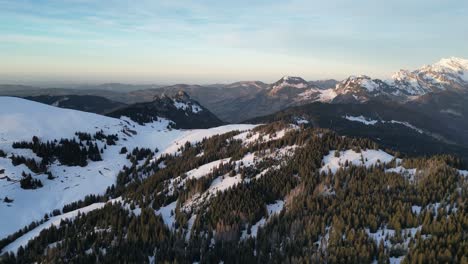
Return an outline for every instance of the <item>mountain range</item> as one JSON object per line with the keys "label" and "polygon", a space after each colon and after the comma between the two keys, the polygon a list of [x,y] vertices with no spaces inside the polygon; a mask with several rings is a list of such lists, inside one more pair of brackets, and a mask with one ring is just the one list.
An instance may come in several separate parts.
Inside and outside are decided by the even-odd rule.
{"label": "mountain range", "polygon": [[121,84],[102,85],[83,89],[42,89],[31,87],[2,86],[0,100],[0,263],[305,263],[463,263],[468,261],[467,248],[468,140],[468,60],[449,58],[413,71],[401,70],[388,80],[373,79],[367,76],[352,76],[344,80],[307,81],[300,77],[286,76],[271,84],[255,81],[245,81],[228,84],[199,85],[145,86],[142,90]]}
{"label": "mountain range", "polygon": [[[339,82],[334,80],[316,81],[307,81],[299,77],[286,76],[274,83],[268,84],[258,81],[246,81],[229,84],[197,85],[180,84],[160,87],[148,85],[139,90],[137,86],[118,84],[109,84],[92,87],[90,86],[85,89],[42,89],[23,87],[17,90],[10,86],[3,86],[0,95],[25,96],[47,95],[52,96],[85,95],[91,95],[103,97],[118,103],[129,104],[152,101],[156,96],[167,95],[174,95],[181,91],[185,92],[204,106],[225,122],[239,122],[260,116],[271,114],[291,106],[301,105],[313,102],[340,103],[362,103],[371,100],[391,101],[403,104],[411,104],[427,94],[440,94],[445,97],[445,93],[465,94],[468,90],[468,60],[453,57],[444,59],[431,65],[427,65],[413,71],[401,70],[394,74],[387,80],[374,79],[365,75],[351,76]],[[70,105],[71,109],[86,110],[86,106],[82,107]],[[42,96],[42,102],[53,101],[52,99],[46,100]],[[102,108],[95,111],[102,114]],[[449,112],[457,109],[444,109]]]}

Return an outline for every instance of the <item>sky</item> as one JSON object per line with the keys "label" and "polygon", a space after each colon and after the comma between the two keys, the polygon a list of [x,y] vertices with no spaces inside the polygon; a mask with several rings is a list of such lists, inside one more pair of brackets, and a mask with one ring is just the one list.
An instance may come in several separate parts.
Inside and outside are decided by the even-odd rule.
{"label": "sky", "polygon": [[286,75],[300,76],[308,80],[333,78],[342,79],[350,75],[364,74],[377,78],[386,78],[399,69],[414,69],[450,56],[468,58],[468,1],[458,0],[283,0],[191,0],[29,0],[0,0],[0,83],[30,84],[51,83],[75,83],[86,84],[116,82],[169,84],[174,83],[225,83],[243,80],[257,80],[272,82]]}

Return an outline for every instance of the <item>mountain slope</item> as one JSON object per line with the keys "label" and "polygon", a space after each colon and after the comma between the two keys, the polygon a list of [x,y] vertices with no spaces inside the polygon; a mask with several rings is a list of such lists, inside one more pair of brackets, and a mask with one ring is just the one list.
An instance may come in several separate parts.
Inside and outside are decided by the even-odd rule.
{"label": "mountain slope", "polygon": [[463,200],[466,187],[464,180],[468,173],[461,168],[460,161],[454,157],[406,158],[382,149],[369,139],[344,137],[327,130],[306,128],[279,122],[256,127],[246,132],[233,132],[212,137],[197,143],[186,144],[175,154],[161,157],[161,165],[148,177],[128,183],[120,193],[111,192],[109,198],[63,215],[56,215],[34,229],[25,231],[3,249],[17,253],[2,255],[4,262],[118,262],[124,260],[134,263],[151,263],[170,262],[187,263],[200,262],[257,263],[286,262],[292,259],[298,262],[348,262],[371,263],[375,261],[397,263],[409,261],[435,262],[442,259],[448,261],[466,258],[463,223],[468,218]]}
{"label": "mountain slope", "polygon": [[104,195],[108,187],[115,185],[120,171],[134,167],[138,169],[144,165],[147,159],[156,159],[163,154],[176,152],[178,148],[186,142],[197,142],[208,136],[239,129],[244,130],[253,126],[227,126],[204,130],[181,130],[168,129],[173,121],[163,118],[143,126],[127,118],[117,119],[95,114],[59,108],[13,97],[0,97],[0,189],[2,202],[0,202],[0,237],[4,237],[35,221],[39,221],[54,210],[61,212],[65,205],[84,199],[88,195]]}
{"label": "mountain slope", "polygon": [[140,124],[150,123],[157,120],[162,117],[171,120],[174,128],[182,128],[186,129],[193,128],[208,128],[222,125],[224,123],[208,110],[192,99],[183,91],[179,91],[175,96],[171,97],[164,95],[156,97],[152,102],[138,103],[122,108],[108,114],[109,116],[118,118],[125,116]]}

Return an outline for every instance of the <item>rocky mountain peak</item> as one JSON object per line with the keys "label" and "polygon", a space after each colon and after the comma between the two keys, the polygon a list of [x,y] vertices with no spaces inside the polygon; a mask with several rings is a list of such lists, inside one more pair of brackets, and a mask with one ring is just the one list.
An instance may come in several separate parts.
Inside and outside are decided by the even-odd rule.
{"label": "rocky mountain peak", "polygon": [[180,100],[187,101],[191,99],[189,95],[184,91],[183,90],[179,90],[175,96],[174,98]]}

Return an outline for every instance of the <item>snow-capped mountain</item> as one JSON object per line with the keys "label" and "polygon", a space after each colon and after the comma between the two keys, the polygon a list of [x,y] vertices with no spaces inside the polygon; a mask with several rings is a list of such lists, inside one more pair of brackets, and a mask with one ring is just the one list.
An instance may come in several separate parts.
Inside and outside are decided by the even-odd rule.
{"label": "snow-capped mountain", "polygon": [[409,94],[414,95],[420,95],[428,93],[447,90],[464,91],[468,91],[468,60],[452,57],[451,58],[443,59],[436,63],[431,65],[426,65],[414,71],[402,70],[394,74],[388,83],[396,87],[400,90],[405,91]]}
{"label": "snow-capped mountain", "polygon": [[431,65],[426,65],[414,71],[405,70],[401,70],[393,75],[389,80],[374,79],[366,75],[352,76],[336,84],[335,88],[327,89],[321,89],[299,77],[284,77],[275,83],[270,85],[269,95],[276,96],[284,94],[291,96],[296,95],[295,102],[301,104],[313,101],[330,102],[365,102],[375,98],[382,98],[390,100],[403,101],[412,100],[422,95],[429,93],[446,91],[463,92],[468,92],[468,60],[453,57],[446,59],[442,59],[438,62]]}
{"label": "snow-capped mountain", "polygon": [[[284,106],[290,106],[298,104],[301,104],[318,101],[321,102],[328,102],[336,97],[336,92],[334,88],[323,89],[323,87],[319,87],[312,82],[308,82],[300,77],[296,77],[286,76],[269,86],[267,96],[274,98],[281,98],[284,102]],[[329,84],[334,82],[327,81]]]}
{"label": "snow-capped mountain", "polygon": [[394,97],[393,91],[392,87],[385,82],[377,79],[373,79],[368,76],[362,75],[358,76],[350,76],[345,80],[337,84],[334,90],[337,98],[330,98],[336,102],[346,101],[347,102],[351,101],[362,102],[368,101],[371,97],[385,96],[389,96]]}
{"label": "snow-capped mountain", "polygon": [[338,96],[337,100],[341,101],[352,98],[359,102],[367,101],[372,98],[380,96],[395,100],[402,101],[411,100],[428,93],[434,93],[446,91],[457,92],[468,92],[468,60],[453,57],[446,59],[442,59],[438,62],[431,65],[426,65],[414,71],[405,70],[401,70],[397,72],[388,80],[373,79],[367,76],[352,76],[343,81],[338,84],[335,89]]}

